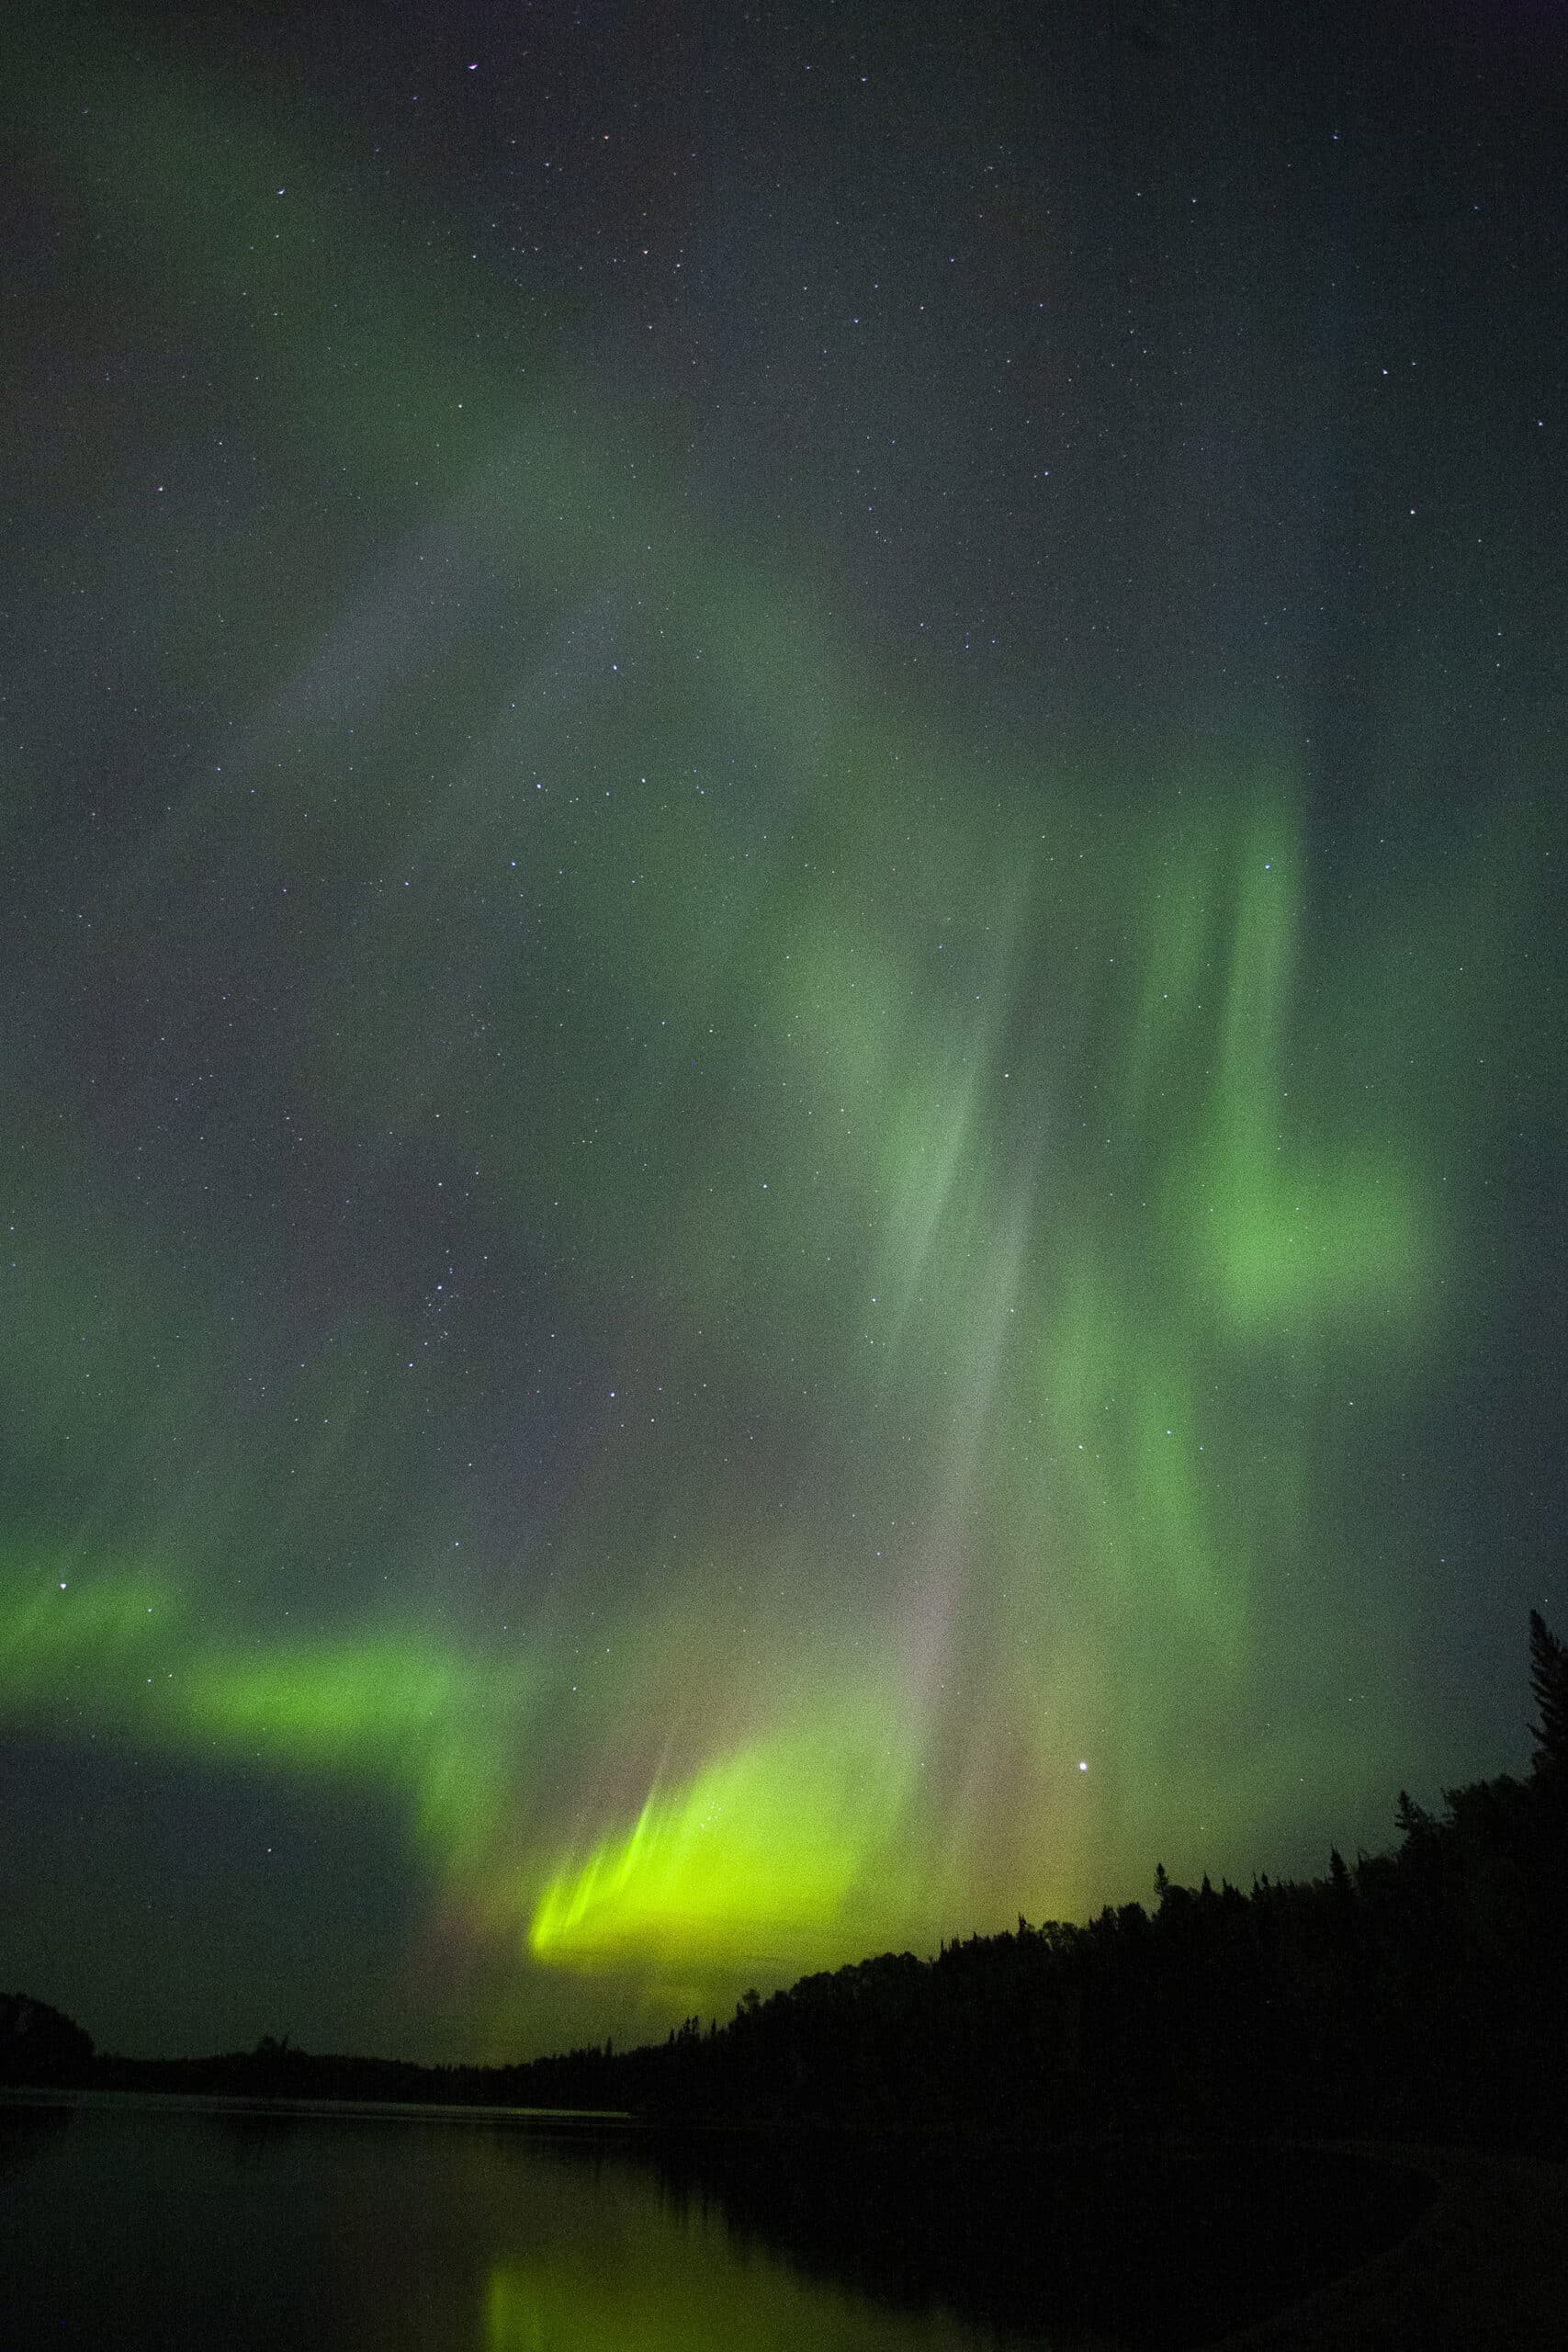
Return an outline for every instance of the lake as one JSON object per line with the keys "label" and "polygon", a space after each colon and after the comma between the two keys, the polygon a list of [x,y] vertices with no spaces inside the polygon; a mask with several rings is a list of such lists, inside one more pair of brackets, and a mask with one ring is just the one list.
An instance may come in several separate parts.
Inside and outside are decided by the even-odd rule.
{"label": "lake", "polygon": [[42,2094],[0,2102],[0,2341],[8,2352],[113,2346],[115,2352],[264,2352],[301,2344],[320,2352],[1010,2352],[1010,2348],[1197,2344],[1287,2301],[1411,2224],[1428,2192],[1407,2173],[1299,2153],[1173,2159],[1030,2154],[923,2141],[794,2143],[776,2134],[660,2143],[600,2121],[472,2110],[277,2109],[245,2103]]}

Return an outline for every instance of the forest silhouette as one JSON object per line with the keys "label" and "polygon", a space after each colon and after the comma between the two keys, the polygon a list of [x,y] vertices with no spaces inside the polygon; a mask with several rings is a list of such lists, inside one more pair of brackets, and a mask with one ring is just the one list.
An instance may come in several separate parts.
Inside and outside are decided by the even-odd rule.
{"label": "forest silhouette", "polygon": [[749,1991],[726,2025],[689,2019],[661,2042],[617,2052],[608,2043],[502,2067],[441,2066],[307,2052],[267,2036],[252,2051],[203,2059],[138,2061],[96,2054],[85,2030],[30,1996],[0,1996],[0,2082],[217,2092],[276,2098],[389,2099],[626,2111],[652,2121],[896,2126],[1132,2142],[1201,2136],[1459,2141],[1554,2155],[1568,2153],[1568,1648],[1532,1611],[1529,1649],[1535,1748],[1530,1771],[1447,1790],[1438,1815],[1398,1795],[1395,1848],[1348,1864],[1335,1849],[1322,1879],[1188,1887],[1156,1869],[1154,1904],[1108,1906],[1085,1925],[1049,1922],[946,1942],[932,1960],[892,1952],[807,1977],[766,1997]]}

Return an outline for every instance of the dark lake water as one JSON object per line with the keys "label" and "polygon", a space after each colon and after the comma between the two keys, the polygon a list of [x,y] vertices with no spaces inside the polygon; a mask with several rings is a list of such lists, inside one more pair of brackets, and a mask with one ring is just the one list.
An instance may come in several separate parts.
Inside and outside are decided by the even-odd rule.
{"label": "dark lake water", "polygon": [[732,2145],[697,2139],[657,2148],[627,2132],[538,2118],[340,2109],[304,2112],[111,2097],[53,2103],[0,2102],[0,2343],[7,2352],[52,2347],[244,2352],[302,2345],[319,2352],[1008,2352],[1008,2348],[1195,2345],[1287,2301],[1410,2224],[1426,2194],[1408,2174],[1303,2156],[1179,2163],[992,2154],[913,2141],[805,2145],[770,2137]]}

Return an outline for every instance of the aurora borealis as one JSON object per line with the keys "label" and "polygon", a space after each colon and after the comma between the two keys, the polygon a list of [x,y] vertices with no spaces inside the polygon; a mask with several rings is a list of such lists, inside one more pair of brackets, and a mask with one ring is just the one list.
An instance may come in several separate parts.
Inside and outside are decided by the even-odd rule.
{"label": "aurora borealis", "polygon": [[1568,33],[1548,6],[1032,8],[574,10],[491,6],[59,17],[4,40],[10,218],[0,1288],[0,1983],[20,1983],[127,2051],[209,2050],[287,2031],[310,2045],[483,2058],[654,2031],[816,1966],[1147,1894],[1152,1872],[1304,1871],[1389,1834],[1393,1797],[1523,1763],[1525,1611],[1568,1618],[1561,1556],[1563,253],[1549,100]]}

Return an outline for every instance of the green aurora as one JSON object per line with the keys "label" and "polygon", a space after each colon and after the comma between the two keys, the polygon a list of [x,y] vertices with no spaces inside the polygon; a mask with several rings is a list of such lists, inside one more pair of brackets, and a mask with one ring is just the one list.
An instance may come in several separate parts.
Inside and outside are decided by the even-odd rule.
{"label": "green aurora", "polygon": [[[474,277],[458,293],[340,193],[329,138],[248,119],[189,75],[111,54],[69,85],[13,46],[39,182],[70,203],[82,300],[112,266],[194,336],[242,440],[288,447],[291,483],[212,529],[194,506],[126,506],[107,571],[138,577],[153,530],[166,594],[135,663],[171,705],[216,676],[222,739],[145,763],[80,858],[51,827],[48,766],[13,752],[6,827],[39,886],[0,1113],[6,1228],[0,1721],[12,1737],[295,1785],[329,1828],[380,1805],[407,1842],[420,1929],[360,2031],[429,2050],[511,2055],[578,2027],[646,2032],[814,1966],[1145,1892],[1152,1869],[1321,1867],[1318,1841],[1377,1838],[1400,1778],[1466,1768],[1470,1730],[1435,1721],[1408,1656],[1451,1527],[1483,1524],[1477,1472],[1421,1470],[1458,1420],[1477,1332],[1514,1276],[1498,1261],[1495,1189],[1520,1122],[1516,989],[1549,920],[1543,824],[1517,808],[1467,812],[1356,872],[1325,849],[1298,741],[1267,714],[1220,726],[974,731],[834,609],[807,548],[682,495],[679,432],[594,386],[547,315]],[[494,2340],[522,2325],[498,2281]]]}

